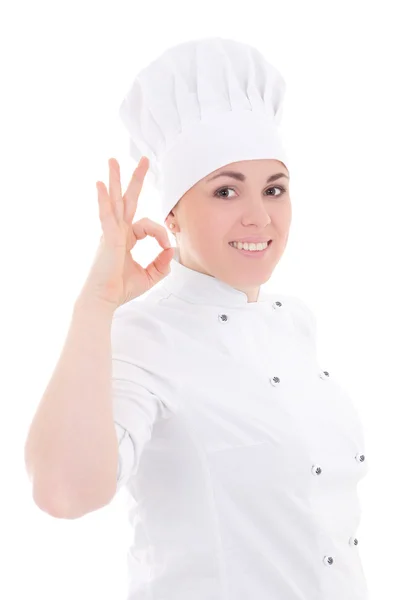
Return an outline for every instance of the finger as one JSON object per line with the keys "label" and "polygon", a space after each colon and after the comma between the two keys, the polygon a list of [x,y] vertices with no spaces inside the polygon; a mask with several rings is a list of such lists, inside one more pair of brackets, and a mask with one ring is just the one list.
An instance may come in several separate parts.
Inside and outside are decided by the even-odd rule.
{"label": "finger", "polygon": [[115,210],[109,195],[105,184],[101,181],[97,181],[96,186],[98,194],[98,204],[99,216],[103,232],[102,239],[104,240],[108,238],[110,239],[119,233],[115,214]]}
{"label": "finger", "polygon": [[136,213],[139,195],[140,195],[143,185],[145,176],[149,166],[149,162],[148,157],[142,156],[132,176],[124,195],[125,203],[125,209],[124,218],[127,223],[131,224],[133,221]]}
{"label": "finger", "polygon": [[98,212],[99,216],[102,226],[103,226],[105,222],[115,221],[115,216],[113,207],[106,187],[104,183],[98,180],[96,183],[98,202]]}
{"label": "finger", "polygon": [[137,240],[141,240],[148,236],[154,237],[162,248],[167,249],[171,248],[171,246],[167,231],[163,226],[153,221],[148,218],[144,218],[132,224],[132,230]]}
{"label": "finger", "polygon": [[121,185],[120,176],[120,168],[118,162],[115,158],[111,158],[108,162],[109,166],[109,194],[114,210],[117,221],[119,224],[122,220],[124,215],[124,203],[122,197]]}
{"label": "finger", "polygon": [[171,272],[170,263],[174,255],[173,248],[171,248],[162,251],[145,269],[146,272],[150,280],[153,286]]}

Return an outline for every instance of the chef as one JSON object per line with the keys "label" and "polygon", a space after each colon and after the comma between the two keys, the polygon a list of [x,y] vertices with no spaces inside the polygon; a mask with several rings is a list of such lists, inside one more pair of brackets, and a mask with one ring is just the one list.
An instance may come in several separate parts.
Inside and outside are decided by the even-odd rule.
{"label": "chef", "polygon": [[120,115],[129,133],[131,156],[138,161],[143,154],[150,159],[149,179],[160,194],[165,224],[175,236],[176,245],[170,273],[147,293],[115,310],[112,327],[113,413],[119,444],[118,490],[125,485],[132,503],[129,514],[134,536],[128,556],[129,600],[367,600],[368,592],[360,558],[357,531],[361,516],[356,484],[366,475],[368,463],[362,426],[355,406],[328,367],[318,359],[315,316],[306,303],[293,295],[272,293],[264,288],[286,247],[291,220],[289,163],[279,131],[285,83],[281,75],[254,47],[225,38],[205,38],[173,46],[139,73],[120,107]]}

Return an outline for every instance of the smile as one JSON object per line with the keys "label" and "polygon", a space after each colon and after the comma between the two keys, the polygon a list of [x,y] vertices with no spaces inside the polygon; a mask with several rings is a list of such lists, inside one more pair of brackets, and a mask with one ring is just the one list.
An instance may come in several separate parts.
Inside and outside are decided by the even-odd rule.
{"label": "smile", "polygon": [[240,249],[234,246],[230,242],[229,244],[233,249],[245,256],[251,256],[255,258],[260,258],[264,256],[268,251],[273,241],[271,240],[266,248],[262,250],[248,250]]}

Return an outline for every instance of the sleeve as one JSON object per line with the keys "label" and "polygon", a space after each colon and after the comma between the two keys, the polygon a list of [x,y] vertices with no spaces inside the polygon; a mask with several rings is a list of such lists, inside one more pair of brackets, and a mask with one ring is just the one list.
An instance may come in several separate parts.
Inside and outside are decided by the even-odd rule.
{"label": "sleeve", "polygon": [[112,406],[114,423],[118,439],[118,466],[117,491],[137,473],[142,453],[146,444],[151,438],[154,425],[158,420],[171,418],[176,412],[176,383],[173,376],[173,354],[171,350],[169,337],[165,333],[163,328],[154,318],[153,314],[148,315],[133,306],[124,308],[115,313],[111,331],[112,353]]}
{"label": "sleeve", "polygon": [[116,433],[117,435],[119,448],[118,453],[118,462],[117,485],[117,491],[128,482],[134,468],[134,445],[132,440],[129,435],[128,431],[116,422],[114,422]]}
{"label": "sleeve", "polygon": [[142,452],[146,443],[150,440],[154,423],[159,419],[167,417],[169,414],[162,402],[151,392],[135,381],[140,381],[141,372],[132,364],[113,358],[112,394],[114,423],[119,443],[117,491],[127,483],[129,479],[137,473]]}

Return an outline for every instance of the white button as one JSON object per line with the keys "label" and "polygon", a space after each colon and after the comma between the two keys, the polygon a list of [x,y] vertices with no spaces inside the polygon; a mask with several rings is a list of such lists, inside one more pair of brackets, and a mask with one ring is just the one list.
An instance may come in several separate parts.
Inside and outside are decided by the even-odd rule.
{"label": "white button", "polygon": [[328,376],[330,376],[328,371],[320,371],[320,375],[319,373],[320,378],[325,380],[326,379],[330,377]]}
{"label": "white button", "polygon": [[280,309],[283,305],[282,306],[282,302],[279,301],[275,301],[272,306],[273,306],[274,309]]}
{"label": "white button", "polygon": [[270,381],[271,385],[275,386],[279,385],[280,381],[280,378],[276,376],[272,377],[271,376]]}
{"label": "white button", "polygon": [[354,537],[350,537],[349,542],[349,543],[351,546],[355,546],[358,545],[358,539]]}
{"label": "white button", "polygon": [[358,453],[355,457],[355,459],[359,462],[364,462],[365,460],[365,455],[360,453]]}
{"label": "white button", "polygon": [[312,467],[312,471],[313,475],[320,475],[322,471],[322,468],[318,465],[313,465]]}
{"label": "white button", "polygon": [[226,314],[222,314],[218,316],[219,320],[223,322],[227,321],[228,320],[228,316]]}
{"label": "white button", "polygon": [[324,559],[324,561],[325,565],[329,566],[333,564],[334,560],[333,557],[329,556],[325,556]]}

